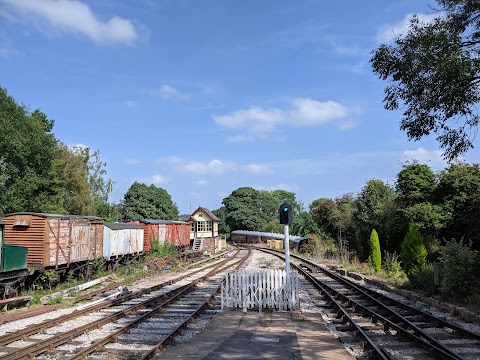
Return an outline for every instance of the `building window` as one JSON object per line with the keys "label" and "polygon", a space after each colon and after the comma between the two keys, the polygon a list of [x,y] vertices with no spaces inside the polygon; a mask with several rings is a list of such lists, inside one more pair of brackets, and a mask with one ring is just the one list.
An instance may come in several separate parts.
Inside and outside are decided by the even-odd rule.
{"label": "building window", "polygon": [[211,232],[212,230],[212,221],[206,221],[206,227],[205,231],[207,231]]}
{"label": "building window", "polygon": [[206,231],[206,222],[204,221],[198,221],[197,224],[197,230],[198,232],[202,232]]}
{"label": "building window", "polygon": [[191,230],[189,231],[194,232],[195,230],[195,223],[191,223],[190,226],[191,226]]}

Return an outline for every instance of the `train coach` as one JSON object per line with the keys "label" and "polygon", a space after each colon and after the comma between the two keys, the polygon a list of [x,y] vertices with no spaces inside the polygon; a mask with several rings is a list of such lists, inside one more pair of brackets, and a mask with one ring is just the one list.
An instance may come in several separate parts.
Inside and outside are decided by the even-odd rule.
{"label": "train coach", "polygon": [[[269,245],[274,248],[279,249],[283,249],[284,234],[275,233],[267,232],[261,232],[241,230],[235,230],[231,232],[231,241],[236,243],[243,244],[262,244],[262,246]],[[309,239],[305,237],[290,235],[289,238],[290,248],[299,252],[308,244]]]}

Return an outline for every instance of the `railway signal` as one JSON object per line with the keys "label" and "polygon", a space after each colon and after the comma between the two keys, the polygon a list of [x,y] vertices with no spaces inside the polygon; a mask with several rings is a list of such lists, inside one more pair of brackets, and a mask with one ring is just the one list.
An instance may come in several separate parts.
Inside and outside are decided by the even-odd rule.
{"label": "railway signal", "polygon": [[283,203],[280,207],[279,212],[280,220],[280,224],[290,225],[292,222],[292,209],[291,205],[287,203]]}
{"label": "railway signal", "polygon": [[292,222],[292,208],[290,204],[283,202],[279,209],[279,219],[281,224],[284,224],[284,247],[285,251],[286,271],[288,277],[290,270],[289,246],[289,226]]}

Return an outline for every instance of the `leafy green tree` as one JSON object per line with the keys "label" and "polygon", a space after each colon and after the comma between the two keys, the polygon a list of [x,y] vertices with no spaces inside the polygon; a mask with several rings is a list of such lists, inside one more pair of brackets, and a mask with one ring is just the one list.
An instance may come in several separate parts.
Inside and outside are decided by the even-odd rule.
{"label": "leafy green tree", "polygon": [[307,236],[313,234],[321,234],[317,224],[314,220],[310,212],[305,211],[301,211],[298,215],[294,216],[293,221],[291,227],[291,233],[296,235],[303,236]]}
{"label": "leafy green tree", "polygon": [[136,182],[135,181],[125,194],[123,202],[123,215],[124,219],[153,219],[178,220],[179,212],[176,204],[172,201],[171,197],[165,189],[157,187],[153,184],[149,186]]}
{"label": "leafy green tree", "polygon": [[368,256],[368,245],[366,242],[370,235],[372,229],[376,229],[382,242],[380,245],[384,250],[393,251],[397,249],[396,239],[392,236],[393,233],[390,225],[395,221],[394,217],[396,211],[394,202],[396,197],[395,193],[392,187],[380,180],[376,179],[370,179],[364,186],[358,194],[355,200],[355,221],[357,232],[357,238],[363,240],[363,243],[357,243],[358,253],[363,260]]}
{"label": "leafy green tree", "polygon": [[[470,227],[475,226],[475,220],[471,219],[471,214],[468,212],[474,207],[475,195],[480,188],[480,168],[478,164],[455,163],[450,165],[448,168],[440,172],[437,193],[438,202],[443,206],[445,212],[450,215],[447,223],[440,235],[447,239],[460,239],[469,234]],[[472,238],[475,244],[474,247],[479,248],[478,238]]]}
{"label": "leafy green tree", "polygon": [[403,208],[407,208],[416,204],[428,201],[432,201],[432,197],[436,189],[437,183],[435,175],[429,166],[425,164],[420,164],[416,162],[408,164],[403,164],[402,169],[397,175],[396,180],[396,192],[398,196],[397,200]]}
{"label": "leafy green tree", "polygon": [[478,303],[478,297],[480,297],[480,257],[478,251],[472,250],[470,245],[464,244],[463,240],[457,241],[453,240],[447,241],[446,245],[442,247],[440,259],[444,265],[443,267],[440,291],[444,296],[459,298],[463,300],[470,298]]}
{"label": "leafy green tree", "polygon": [[408,32],[396,38],[393,45],[383,44],[373,52],[371,62],[374,72],[380,79],[390,81],[385,90],[384,107],[389,110],[404,108],[400,128],[406,132],[409,139],[418,140],[432,133],[436,134],[441,147],[445,150],[444,156],[451,161],[473,147],[473,137],[476,133],[479,120],[477,106],[480,101],[480,56],[480,8],[477,0],[436,0],[440,6],[437,19],[428,23],[422,23],[417,16],[412,18]]}
{"label": "leafy green tree", "polygon": [[426,261],[427,251],[424,245],[422,236],[417,225],[411,224],[402,244],[402,249],[400,255],[403,265],[404,270],[408,277],[410,278],[414,277],[417,271],[421,269],[426,265]]}
{"label": "leafy green tree", "polygon": [[59,143],[50,175],[52,179],[52,189],[54,189],[56,201],[48,205],[47,212],[63,214],[93,215],[94,211],[92,199],[90,196],[90,188],[88,183],[86,170],[83,164],[83,158],[72,151],[64,143]]}
{"label": "leafy green tree", "polygon": [[45,114],[37,110],[29,113],[25,107],[17,104],[13,98],[8,95],[7,91],[0,87],[0,137],[0,213],[5,213],[22,211],[45,212],[52,204],[53,192],[50,175],[53,161],[57,148],[57,141],[52,132],[54,121],[47,118]]}
{"label": "leafy green tree", "polygon": [[250,187],[243,187],[235,190],[228,196],[222,202],[225,207],[226,215],[226,224],[233,230],[244,230],[259,231],[270,221],[274,221],[278,212],[277,201],[269,192],[256,190]]}
{"label": "leafy green tree", "polygon": [[226,219],[227,215],[225,206],[223,206],[218,209],[212,211],[214,215],[218,216],[217,217],[220,221],[218,226],[218,230],[219,234],[230,234],[231,231],[229,227],[226,222]]}
{"label": "leafy green tree", "polygon": [[96,216],[104,217],[115,217],[116,206],[108,203],[108,197],[112,190],[114,183],[113,179],[105,177],[107,173],[106,168],[107,163],[101,160],[101,159],[99,150],[93,151],[87,147],[74,147],[73,152],[82,158],[86,174],[86,179],[89,185],[91,198],[95,211],[94,210]]}
{"label": "leafy green tree", "polygon": [[372,229],[372,231],[370,237],[370,255],[369,260],[373,267],[377,272],[381,270],[381,255],[380,244],[378,234],[375,229]]}
{"label": "leafy green tree", "polygon": [[289,203],[292,207],[294,217],[299,214],[303,211],[303,207],[301,203],[296,200],[296,194],[292,192],[289,192],[285,190],[273,190],[270,194],[276,199],[278,204],[277,209],[278,211],[278,209],[283,202]]}

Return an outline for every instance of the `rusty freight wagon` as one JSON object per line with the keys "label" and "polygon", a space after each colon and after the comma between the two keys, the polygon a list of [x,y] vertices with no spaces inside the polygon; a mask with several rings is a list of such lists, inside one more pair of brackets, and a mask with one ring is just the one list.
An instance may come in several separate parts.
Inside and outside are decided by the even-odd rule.
{"label": "rusty freight wagon", "polygon": [[31,273],[37,270],[42,271],[48,269],[65,270],[69,268],[75,271],[82,269],[84,264],[88,264],[94,260],[102,257],[103,241],[103,219],[91,216],[66,215],[35,213],[14,213],[5,215],[2,220],[5,224],[5,244],[11,245],[24,246],[28,247],[27,265]]}
{"label": "rusty freight wagon", "polygon": [[132,260],[139,257],[143,253],[144,235],[144,230],[142,225],[121,223],[104,223],[103,248],[103,255],[107,262],[112,263],[128,263]]}
{"label": "rusty freight wagon", "polygon": [[129,223],[138,224],[144,226],[144,251],[149,252],[151,249],[152,243],[156,242],[162,244],[166,242],[177,247],[188,247],[190,244],[190,224],[186,222],[166,220],[143,219],[141,220],[131,220],[126,222]]}

